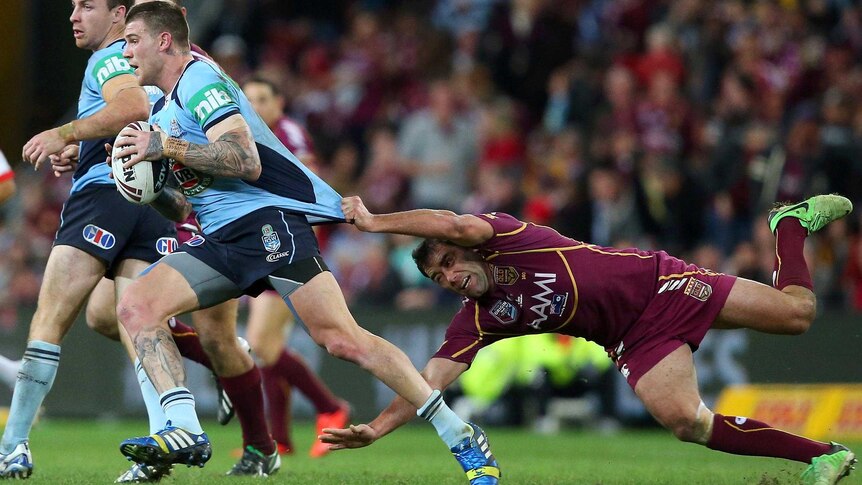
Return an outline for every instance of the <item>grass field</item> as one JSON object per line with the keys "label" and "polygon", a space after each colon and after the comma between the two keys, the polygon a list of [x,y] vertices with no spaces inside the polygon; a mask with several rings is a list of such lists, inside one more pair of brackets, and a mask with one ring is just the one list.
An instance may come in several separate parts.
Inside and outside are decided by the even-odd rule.
{"label": "grass field", "polygon": [[[717,485],[726,484],[794,484],[804,465],[782,460],[732,456],[678,442],[664,431],[632,431],[610,436],[572,430],[553,436],[543,436],[516,429],[492,428],[488,430],[493,450],[503,469],[503,484],[600,484],[604,485],[691,484]],[[429,426],[409,426],[397,431],[370,447],[338,452],[319,460],[309,459],[305,453],[313,438],[311,424],[298,424],[294,430],[294,441],[300,452],[284,459],[281,473],[269,479],[268,483],[311,484],[465,484],[466,479]],[[144,422],[102,422],[49,420],[38,424],[32,432],[31,441],[36,468],[30,484],[95,484],[112,482],[128,465],[117,449],[119,442],[127,437],[142,434]],[[214,456],[204,469],[181,467],[161,483],[209,485],[259,483],[259,479],[240,479],[222,476],[237,459],[230,453],[240,444],[239,427],[235,422],[226,427],[206,422],[205,427],[213,443]],[[862,484],[861,473],[844,479],[840,485]],[[862,443],[846,443],[857,450],[862,449]]]}

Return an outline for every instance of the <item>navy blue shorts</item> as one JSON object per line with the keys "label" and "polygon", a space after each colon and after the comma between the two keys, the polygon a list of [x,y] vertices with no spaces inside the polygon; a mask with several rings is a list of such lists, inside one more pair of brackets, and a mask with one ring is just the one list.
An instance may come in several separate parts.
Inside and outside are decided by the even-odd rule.
{"label": "navy blue shorts", "polygon": [[242,292],[255,296],[265,289],[271,288],[266,278],[281,268],[319,255],[318,243],[311,226],[304,215],[295,214],[274,206],[257,210],[209,234],[195,236],[180,247],[177,252],[184,252],[206,264],[235,284]]}
{"label": "navy blue shorts", "polygon": [[174,224],[162,216],[153,208],[130,203],[123,198],[112,185],[91,185],[77,192],[72,193],[64,205],[61,215],[61,224],[55,238],[54,245],[65,245],[80,249],[102,260],[107,265],[106,276],[112,279],[114,263],[126,259],[136,259],[152,263],[176,247]]}

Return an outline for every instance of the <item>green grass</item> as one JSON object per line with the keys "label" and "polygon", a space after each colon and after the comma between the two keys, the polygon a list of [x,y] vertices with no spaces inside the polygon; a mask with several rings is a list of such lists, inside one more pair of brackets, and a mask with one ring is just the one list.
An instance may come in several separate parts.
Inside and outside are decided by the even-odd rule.
{"label": "green grass", "polygon": [[[664,484],[761,484],[765,485],[798,483],[798,476],[804,468],[803,464],[781,460],[733,456],[678,442],[664,431],[631,431],[611,436],[569,430],[555,436],[543,436],[516,429],[488,429],[493,450],[503,469],[503,484],[628,484],[633,485]],[[425,484],[442,485],[467,483],[460,469],[429,426],[416,425],[402,428],[368,448],[337,452],[318,460],[308,458],[306,452],[313,439],[313,428],[308,424],[299,424],[293,429],[298,454],[284,458],[282,471],[268,483],[313,484]],[[32,430],[31,442],[36,468],[30,484],[87,484],[110,483],[129,465],[117,450],[120,440],[145,432],[143,422],[104,422],[51,420],[40,423]],[[239,479],[222,476],[236,460],[230,452],[239,447],[240,437],[237,423],[223,427],[207,422],[205,426],[213,443],[214,456],[204,469],[180,467],[163,484],[231,484],[260,483],[259,479]],[[841,485],[862,484],[860,474],[845,479]],[[862,443],[846,443],[859,451]]]}

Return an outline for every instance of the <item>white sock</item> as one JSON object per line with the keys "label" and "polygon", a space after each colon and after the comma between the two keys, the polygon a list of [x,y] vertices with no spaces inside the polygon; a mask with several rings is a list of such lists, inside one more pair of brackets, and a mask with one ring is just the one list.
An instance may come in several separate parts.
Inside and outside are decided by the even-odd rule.
{"label": "white sock", "polygon": [[417,415],[429,422],[434,426],[439,436],[446,444],[448,448],[452,449],[464,439],[470,437],[472,432],[471,427],[449,408],[443,399],[440,390],[434,390],[424,405],[417,410]]}

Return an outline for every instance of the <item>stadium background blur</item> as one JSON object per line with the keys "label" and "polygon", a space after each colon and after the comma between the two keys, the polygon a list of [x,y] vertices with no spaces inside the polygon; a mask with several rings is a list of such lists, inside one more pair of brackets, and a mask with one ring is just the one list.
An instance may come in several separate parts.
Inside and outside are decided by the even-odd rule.
{"label": "stadium background blur", "polygon": [[[595,244],[663,249],[699,265],[769,283],[775,247],[764,218],[773,201],[802,199],[816,193],[838,192],[862,203],[862,6],[846,0],[561,0],[281,1],[269,0],[186,0],[193,37],[238,81],[256,73],[277,82],[287,98],[287,114],[305,125],[315,141],[323,177],[343,195],[361,194],[372,212],[437,206],[463,212],[503,211]],[[0,116],[0,146],[15,167],[20,193],[0,211],[0,354],[19,358],[69,181],[15,162],[28,136],[73,117],[81,70],[89,53],[75,48],[70,35],[68,1],[13,0],[4,2],[0,26],[7,39],[0,51],[0,82],[6,94]],[[733,331],[711,335],[695,357],[708,402],[726,385],[747,382],[862,382],[858,312],[862,311],[862,210],[808,240],[806,254],[819,298],[820,316],[809,335],[788,339]],[[415,239],[362,233],[343,225],[323,229],[324,255],[362,324],[401,346],[419,366],[433,352],[458,301],[434,288],[415,269],[409,255]],[[81,320],[64,347],[64,363],[46,407],[51,416],[127,415],[142,410],[134,379],[120,348],[89,331]],[[369,418],[392,398],[388,390],[355,370],[323,356],[300,330],[291,342],[355,408],[359,418]],[[626,386],[607,365],[580,362],[559,388],[585,387],[596,392],[591,409],[627,423],[643,420],[643,412]],[[547,412],[547,402],[523,404],[524,396],[544,395],[549,374],[532,368],[511,370],[498,394],[477,409],[493,420],[526,424]],[[213,410],[207,374],[192,370],[203,409]],[[494,411],[501,394],[520,403]],[[547,353],[547,347],[514,350],[528,356]],[[569,348],[570,341],[541,343]],[[0,403],[9,402],[6,389],[0,391]]]}

